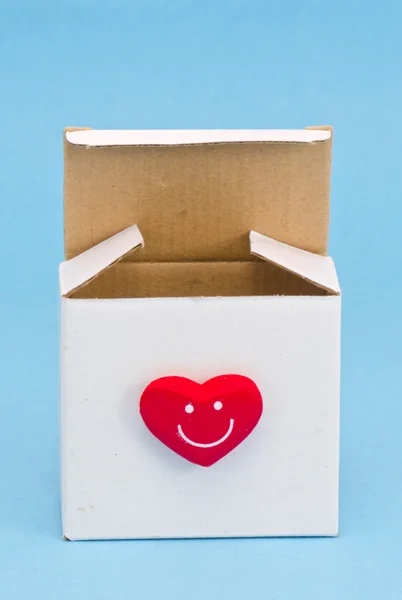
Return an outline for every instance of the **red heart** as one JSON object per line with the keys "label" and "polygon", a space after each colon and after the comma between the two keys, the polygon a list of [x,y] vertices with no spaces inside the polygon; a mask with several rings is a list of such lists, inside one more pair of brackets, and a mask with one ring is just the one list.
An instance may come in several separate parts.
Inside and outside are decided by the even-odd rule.
{"label": "red heart", "polygon": [[169,448],[190,462],[206,467],[215,463],[237,447],[253,430],[261,417],[263,405],[261,395],[255,383],[249,378],[239,375],[220,375],[200,384],[189,379],[177,376],[160,378],[150,383],[144,391],[140,400],[140,414],[151,433]]}

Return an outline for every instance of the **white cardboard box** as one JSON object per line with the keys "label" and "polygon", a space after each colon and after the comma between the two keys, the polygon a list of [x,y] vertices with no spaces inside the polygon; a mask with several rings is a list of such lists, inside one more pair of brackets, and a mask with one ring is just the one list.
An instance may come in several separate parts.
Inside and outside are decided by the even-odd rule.
{"label": "white cardboard box", "polygon": [[[62,492],[63,534],[69,540],[94,539],[338,535],[339,378],[341,297],[334,264],[327,255],[308,251],[310,245],[326,243],[327,222],[303,229],[301,206],[306,206],[306,186],[319,186],[317,171],[324,173],[323,191],[329,185],[327,148],[332,133],[325,129],[290,132],[120,132],[73,131],[66,134],[65,204],[66,208],[66,261],[59,266],[62,309]],[[257,385],[263,400],[262,417],[246,439],[214,465],[205,468],[184,459],[154,437],[144,423],[139,410],[140,398],[150,382],[161,377],[182,376],[200,383],[219,375],[236,373],[251,379]],[[203,234],[183,235],[184,257],[177,259],[177,236],[167,242],[166,262],[162,261],[159,235],[149,234],[150,250],[146,256],[150,226],[139,205],[122,210],[112,197],[114,193],[141,199],[140,191],[132,191],[133,173],[142,172],[150,187],[149,203],[158,203],[153,186],[157,185],[166,204],[166,188],[177,206],[168,209],[194,232],[194,224],[180,202],[193,188],[210,197],[212,183],[217,181],[216,171],[200,170],[200,151],[219,164],[223,194],[231,192],[226,181],[238,173],[231,162],[252,160],[255,147],[276,163],[267,180],[243,172],[241,185],[252,199],[245,211],[261,221],[261,233],[215,224],[218,260],[204,259],[214,240],[204,246]],[[276,187],[297,210],[283,208],[288,220],[279,236],[268,237],[259,202],[263,185]],[[223,434],[235,435],[237,423],[224,409],[218,415],[211,409],[209,419],[221,418]],[[295,164],[294,151],[307,174],[297,187],[289,179],[289,165]],[[115,206],[110,220],[97,219],[100,232],[94,234],[94,206],[108,211],[109,201]],[[128,226],[138,214],[138,224],[119,229],[111,222],[120,209]],[[152,171],[159,159],[174,170],[175,183],[162,177],[160,164]],[[242,196],[237,183],[232,202],[241,208]],[[197,417],[197,406],[191,415],[183,413],[183,426]],[[304,239],[298,248],[288,244],[294,234]],[[320,213],[324,194],[319,193],[314,214]],[[280,219],[271,213],[271,221],[280,232]],[[249,240],[249,256],[245,255],[244,232]],[[83,230],[90,231],[79,253]],[[113,237],[102,233],[111,226]],[[201,452],[210,444],[197,443]],[[103,238],[93,246],[93,235]],[[224,243],[233,235],[233,247]],[[103,177],[102,188],[97,188],[99,177]]]}

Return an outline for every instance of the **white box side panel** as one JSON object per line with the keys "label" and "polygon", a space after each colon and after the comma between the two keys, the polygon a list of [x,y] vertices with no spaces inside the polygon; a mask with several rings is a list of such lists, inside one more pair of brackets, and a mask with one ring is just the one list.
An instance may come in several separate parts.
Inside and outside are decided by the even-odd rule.
{"label": "white box side panel", "polygon": [[[63,300],[62,378],[63,500],[63,532],[69,539],[313,535],[337,535],[338,520],[339,390],[340,352],[340,297],[261,297],[241,298],[123,300]],[[259,387],[264,399],[264,413],[256,429],[239,447],[212,467],[202,468],[187,462],[167,449],[148,432],[139,416],[138,403],[142,392],[150,381],[161,376],[182,375],[201,382],[222,373],[238,373],[252,378]]]}

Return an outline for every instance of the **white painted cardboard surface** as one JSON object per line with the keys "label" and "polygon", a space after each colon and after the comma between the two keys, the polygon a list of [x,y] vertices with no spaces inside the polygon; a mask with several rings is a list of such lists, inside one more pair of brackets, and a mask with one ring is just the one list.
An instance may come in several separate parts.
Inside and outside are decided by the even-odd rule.
{"label": "white painted cardboard surface", "polygon": [[299,143],[310,143],[324,141],[331,137],[331,130],[313,130],[306,129],[304,130],[91,130],[71,131],[66,133],[66,140],[73,144],[92,147],[97,146],[158,145],[182,145],[212,143],[248,142],[276,142]]}
{"label": "white painted cardboard surface", "polygon": [[66,296],[86,283],[115,263],[117,262],[131,251],[143,245],[143,238],[137,226],[133,225],[91,248],[85,252],[71,259],[60,264],[59,270],[60,290],[62,296]]}
{"label": "white painted cardboard surface", "polygon": [[[338,530],[339,373],[341,300],[339,296],[281,297],[88,300],[62,299],[62,420],[63,532],[68,539],[313,535],[336,535]],[[142,391],[151,380],[164,375],[182,375],[201,381],[225,372],[241,374],[252,378],[260,388],[264,401],[263,417],[252,435],[232,453],[210,468],[204,468],[188,463],[167,449],[148,432],[139,415],[138,404]]]}
{"label": "white painted cardboard surface", "polygon": [[250,250],[252,254],[276,264],[291,272],[296,274],[326,290],[337,294],[341,293],[335,267],[331,258],[327,256],[321,256],[283,243],[253,231],[250,231]]}

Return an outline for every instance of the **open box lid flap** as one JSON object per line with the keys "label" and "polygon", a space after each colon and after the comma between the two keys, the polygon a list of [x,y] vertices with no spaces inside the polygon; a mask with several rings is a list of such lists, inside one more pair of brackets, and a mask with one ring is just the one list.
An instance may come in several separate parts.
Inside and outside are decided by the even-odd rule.
{"label": "open box lid flap", "polygon": [[250,231],[250,253],[262,259],[272,263],[306,280],[331,294],[336,295],[340,295],[340,288],[333,260],[328,256],[322,256],[293,247],[262,235],[254,231]]}
{"label": "open box lid flap", "polygon": [[132,251],[143,246],[143,238],[137,226],[133,225],[75,257],[60,264],[59,272],[60,280],[60,289],[61,295],[67,297],[69,296],[125,257]]}
{"label": "open box lid flap", "polygon": [[255,230],[292,246],[323,255],[327,252],[332,135],[331,129],[323,127],[303,130],[189,131],[118,131],[70,130],[65,133],[64,209],[65,257],[71,259],[134,223],[138,224],[147,242],[146,247],[141,253],[128,255],[127,260],[151,262],[232,261],[247,261],[249,257],[248,231]]}

